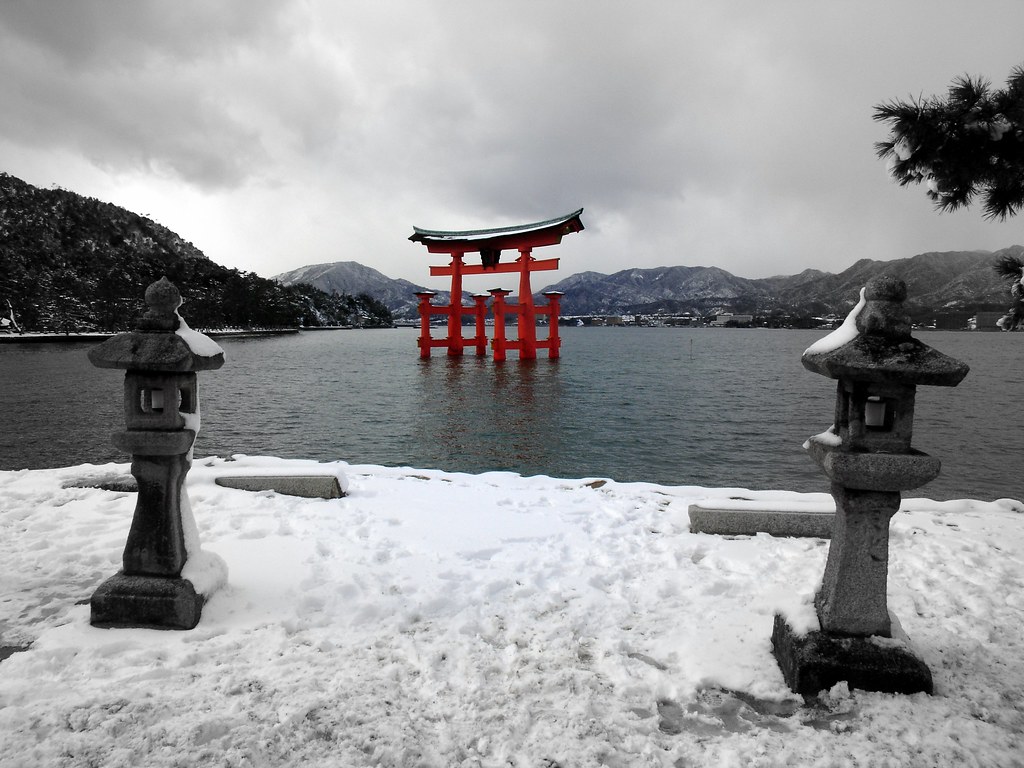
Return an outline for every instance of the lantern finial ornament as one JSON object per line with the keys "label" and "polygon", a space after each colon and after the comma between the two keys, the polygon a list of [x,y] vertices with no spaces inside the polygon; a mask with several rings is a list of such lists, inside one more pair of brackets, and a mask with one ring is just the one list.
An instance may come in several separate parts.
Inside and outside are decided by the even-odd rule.
{"label": "lantern finial ornament", "polygon": [[176,311],[183,302],[178,288],[165,277],[153,283],[146,289],[145,298],[148,309],[141,319],[138,326],[139,330],[154,331],[175,331],[179,324],[179,319]]}
{"label": "lantern finial ornament", "polygon": [[907,295],[905,282],[883,275],[869,283],[865,288],[865,306],[855,319],[857,330],[863,334],[896,340],[911,339],[912,322],[903,304]]}

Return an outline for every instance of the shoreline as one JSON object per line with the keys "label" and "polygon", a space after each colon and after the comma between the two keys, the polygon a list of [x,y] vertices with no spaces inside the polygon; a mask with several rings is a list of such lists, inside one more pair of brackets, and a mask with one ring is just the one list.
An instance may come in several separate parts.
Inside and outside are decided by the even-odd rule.
{"label": "shoreline", "polygon": [[[124,331],[112,332],[59,333],[36,332],[0,334],[0,344],[63,343],[79,343],[103,341]],[[380,330],[388,328],[361,328],[353,326],[314,326],[312,327],[272,329],[200,330],[203,334],[212,338],[239,338],[290,335],[296,335],[303,332],[350,330]],[[941,329],[919,328],[914,331],[956,333],[980,333],[1001,332],[995,329],[974,330],[970,329]],[[820,330],[824,332],[829,329],[807,329],[751,327],[749,328],[729,328],[724,330]],[[641,327],[666,327],[671,328],[675,326],[652,326],[603,325],[583,327],[610,327],[614,328]],[[407,328],[418,328],[419,324],[407,324],[397,321],[390,329]],[[707,326],[678,326],[678,330],[712,330]]]}
{"label": "shoreline", "polygon": [[[15,344],[22,343],[80,343],[106,340],[120,332],[55,333],[37,333],[32,332],[21,334],[6,334],[0,335],[0,344],[7,343]],[[287,335],[297,334],[301,331],[310,329],[289,328],[287,329],[262,329],[211,331],[201,331],[206,335],[212,338],[236,338]]]}

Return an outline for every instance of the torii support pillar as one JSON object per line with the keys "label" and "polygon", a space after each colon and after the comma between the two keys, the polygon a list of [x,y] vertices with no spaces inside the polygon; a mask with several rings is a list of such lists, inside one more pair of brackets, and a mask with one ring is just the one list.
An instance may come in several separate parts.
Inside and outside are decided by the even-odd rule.
{"label": "torii support pillar", "polygon": [[535,359],[537,347],[536,320],[536,309],[533,302],[532,290],[530,282],[530,274],[531,264],[534,260],[531,254],[532,248],[520,248],[520,256],[517,260],[519,267],[520,276],[517,315],[517,330],[519,355],[520,359]]}
{"label": "torii support pillar", "polygon": [[537,342],[537,348],[546,348],[548,352],[548,357],[554,359],[560,356],[559,314],[562,292],[550,291],[543,294],[548,300],[547,306],[537,309],[538,314],[546,315],[548,319],[548,336],[546,340]]}
{"label": "torii support pillar", "polygon": [[492,343],[493,351],[493,358],[495,362],[500,362],[506,359],[508,341],[506,339],[506,323],[505,319],[506,309],[505,299],[510,291],[503,289],[492,289],[490,292],[493,297],[493,309],[495,325],[495,335]]}
{"label": "torii support pillar", "polygon": [[482,356],[486,355],[487,342],[486,329],[486,316],[487,308],[486,306],[487,294],[473,294],[474,306],[474,312],[476,321],[475,326],[476,334],[472,341],[475,348],[476,356]]}
{"label": "torii support pillar", "polygon": [[415,293],[419,301],[418,308],[420,316],[420,335],[417,341],[420,351],[420,358],[430,358],[432,346],[447,346],[447,339],[432,339],[430,330],[432,314],[447,314],[447,307],[436,307],[429,302],[436,293],[432,291],[424,291]]}

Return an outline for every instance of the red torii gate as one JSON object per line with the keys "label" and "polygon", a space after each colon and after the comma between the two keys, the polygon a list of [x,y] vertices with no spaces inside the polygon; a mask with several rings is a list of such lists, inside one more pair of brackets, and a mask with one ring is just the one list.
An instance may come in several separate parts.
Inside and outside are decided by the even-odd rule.
{"label": "red torii gate", "polygon": [[[520,359],[535,359],[537,349],[547,349],[549,358],[559,357],[558,317],[560,292],[544,293],[549,300],[548,306],[534,306],[530,280],[530,272],[558,269],[558,259],[536,260],[531,254],[533,248],[559,244],[563,235],[583,231],[582,208],[570,214],[538,223],[491,229],[447,232],[415,228],[410,240],[424,243],[429,253],[449,253],[453,261],[447,266],[430,266],[430,276],[452,276],[451,297],[448,306],[436,306],[429,303],[435,292],[428,291],[417,293],[421,321],[420,358],[429,358],[431,347],[446,347],[449,356],[461,356],[467,343],[476,347],[476,355],[485,355],[486,339],[484,323],[486,294],[474,294],[475,307],[462,307],[462,279],[464,275],[482,275],[490,272],[520,274],[518,305],[509,305],[503,301],[509,290],[491,289],[495,319],[494,361],[504,360],[508,349],[518,350]],[[445,315],[448,319],[446,338],[433,339],[430,335],[431,315]],[[476,335],[468,340],[462,337],[462,316],[470,312],[476,316]],[[517,341],[506,341],[505,332],[505,313],[515,313],[517,321]],[[538,341],[536,334],[536,315],[548,316],[549,338]],[[481,265],[463,264],[466,253],[481,253]],[[500,262],[502,250],[519,251],[519,257],[511,262]]]}

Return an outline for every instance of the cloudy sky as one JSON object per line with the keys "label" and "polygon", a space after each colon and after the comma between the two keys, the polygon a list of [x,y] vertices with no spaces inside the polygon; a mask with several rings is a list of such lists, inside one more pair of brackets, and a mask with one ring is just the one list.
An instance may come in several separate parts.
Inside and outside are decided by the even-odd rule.
{"label": "cloudy sky", "polygon": [[1024,63],[1024,3],[1014,0],[936,3],[932,0],[735,1],[655,0],[406,0],[174,0],[2,0],[0,9],[0,169],[38,186],[55,185],[122,205],[172,228],[221,264],[268,276],[309,264],[353,260],[433,288],[426,266],[445,261],[407,239],[413,227],[465,229],[539,221],[583,207],[586,230],[534,255],[561,258],[562,269],[535,279],[535,288],[572,273],[670,265],[716,265],[746,278],[795,273],[809,267],[839,272],[860,258],[888,260],[936,250],[996,249],[1024,242],[1024,219],[990,223],[977,210],[939,215],[920,188],[900,188],[889,180],[872,147],[886,131],[871,119],[873,105],[892,98],[939,94],[961,73],[985,75],[1001,86],[1013,66]]}

